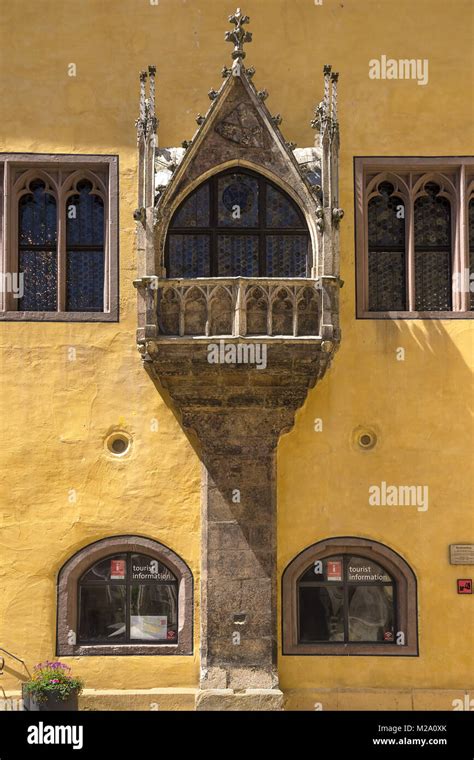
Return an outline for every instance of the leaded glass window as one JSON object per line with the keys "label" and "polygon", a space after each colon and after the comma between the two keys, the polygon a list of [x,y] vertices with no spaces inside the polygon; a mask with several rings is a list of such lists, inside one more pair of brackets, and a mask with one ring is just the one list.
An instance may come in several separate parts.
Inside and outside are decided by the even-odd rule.
{"label": "leaded glass window", "polygon": [[384,182],[379,185],[379,195],[371,199],[368,206],[368,266],[369,288],[369,311],[383,311],[406,310],[406,262],[405,239],[405,206],[403,200],[398,196],[393,194],[394,186],[388,182]]}
{"label": "leaded glass window", "polygon": [[124,553],[112,555],[100,560],[84,573],[79,582],[79,644],[116,643],[176,643],[178,638],[178,580],[164,563],[142,554]]}
{"label": "leaded glass window", "polygon": [[28,183],[30,192],[21,196],[18,207],[19,272],[23,277],[24,296],[19,301],[21,310],[30,311],[55,311],[57,307],[57,206],[56,199],[47,189],[44,181],[39,178]]}
{"label": "leaded glass window", "polygon": [[452,305],[451,282],[451,211],[449,199],[439,195],[440,189],[436,183],[428,182],[424,187],[426,194],[416,199],[414,206],[415,247],[415,310],[420,311],[443,311],[450,310]]}
{"label": "leaded glass window", "polygon": [[67,210],[66,237],[67,243],[66,260],[66,311],[103,311],[104,277],[104,201],[96,194],[92,193],[92,184],[87,180],[83,180],[77,184],[78,193],[67,199]]}
{"label": "leaded glass window", "polygon": [[383,567],[372,560],[347,554],[341,554],[318,560],[304,571],[298,582],[299,636],[299,643],[378,643],[382,645],[394,645],[396,638],[395,581]]}
{"label": "leaded glass window", "polygon": [[288,195],[261,176],[248,171],[239,169],[227,171],[213,177],[195,190],[183,201],[171,220],[166,247],[166,269],[169,278],[218,277],[242,276],[247,277],[304,277],[308,275],[309,232],[300,209]]}

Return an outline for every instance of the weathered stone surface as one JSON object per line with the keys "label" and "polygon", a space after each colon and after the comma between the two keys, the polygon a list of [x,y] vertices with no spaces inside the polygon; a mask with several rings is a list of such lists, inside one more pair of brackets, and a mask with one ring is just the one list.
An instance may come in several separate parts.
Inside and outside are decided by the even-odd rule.
{"label": "weathered stone surface", "polygon": [[231,711],[279,711],[283,709],[283,695],[281,691],[277,689],[247,689],[243,691],[236,692],[231,689],[209,689],[197,693],[196,698],[196,711],[212,711],[216,710]]}

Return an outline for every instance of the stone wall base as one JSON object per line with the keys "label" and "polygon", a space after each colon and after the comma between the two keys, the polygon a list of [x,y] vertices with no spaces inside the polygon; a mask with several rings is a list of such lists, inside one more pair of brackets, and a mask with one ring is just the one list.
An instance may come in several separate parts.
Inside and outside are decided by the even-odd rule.
{"label": "stone wall base", "polygon": [[[283,692],[277,689],[247,689],[239,692],[229,689],[159,688],[138,690],[98,690],[86,689],[79,699],[79,709],[86,711],[304,711],[364,711],[368,710],[391,711],[434,711],[474,710],[474,690],[454,689],[450,690],[424,689],[293,689]],[[15,711],[23,709],[20,691],[9,691],[0,695],[0,711]]]}

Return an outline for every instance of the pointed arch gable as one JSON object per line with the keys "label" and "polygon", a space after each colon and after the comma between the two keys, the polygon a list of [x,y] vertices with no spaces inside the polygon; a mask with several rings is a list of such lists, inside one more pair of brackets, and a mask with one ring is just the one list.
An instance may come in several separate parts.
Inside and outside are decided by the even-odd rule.
{"label": "pointed arch gable", "polygon": [[272,181],[291,197],[304,215],[310,235],[311,259],[309,266],[311,271],[316,265],[318,246],[318,232],[316,224],[317,203],[301,173],[298,163],[291,150],[285,142],[274,120],[246,74],[242,73],[237,76],[228,76],[218,95],[213,101],[207,115],[200,120],[200,125],[170,181],[160,194],[157,210],[157,222],[155,230],[156,273],[163,274],[166,237],[170,220],[178,207],[189,194],[213,175],[234,166],[250,169]]}

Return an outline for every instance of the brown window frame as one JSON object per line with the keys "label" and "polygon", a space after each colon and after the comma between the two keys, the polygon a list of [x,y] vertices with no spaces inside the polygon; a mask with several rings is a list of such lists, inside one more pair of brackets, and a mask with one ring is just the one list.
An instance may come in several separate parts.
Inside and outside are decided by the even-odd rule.
{"label": "brown window frame", "polygon": [[[0,153],[0,274],[3,283],[4,274],[19,273],[18,218],[18,201],[27,190],[28,183],[35,178],[45,181],[48,191],[56,198],[57,218],[57,284],[58,290],[57,311],[22,311],[18,309],[18,300],[0,288],[0,321],[83,322],[117,322],[119,317],[119,298],[118,253],[119,247],[118,224],[118,155],[93,155]],[[92,184],[94,193],[100,196],[104,203],[105,231],[104,254],[104,307],[102,311],[66,311],[66,227],[67,199],[76,193],[75,187],[82,179],[88,179]]]}
{"label": "brown window frame", "polygon": [[[282,576],[282,655],[346,656],[418,656],[417,591],[416,577],[412,569],[402,557],[384,544],[367,539],[352,537],[336,537],[322,540],[306,548],[287,565]],[[405,645],[400,645],[389,642],[366,643],[360,642],[341,642],[299,643],[298,580],[315,561],[325,559],[332,556],[349,554],[370,560],[379,565],[393,578],[394,588],[395,616],[397,631],[403,631],[405,635]]]}
{"label": "brown window frame", "polygon": [[[116,536],[99,540],[84,547],[71,557],[67,561],[59,571],[57,583],[57,637],[56,656],[139,655],[193,655],[193,578],[190,568],[175,552],[155,540],[139,536]],[[143,554],[164,564],[178,580],[178,641],[171,643],[89,643],[85,644],[77,643],[79,624],[79,586],[82,575],[97,562],[114,554]]]}
{"label": "brown window frame", "polygon": [[[454,285],[469,267],[468,213],[470,200],[474,195],[474,157],[359,157],[354,157],[354,180],[356,272],[356,318],[361,319],[474,319],[474,312],[470,307],[470,292],[456,290]],[[383,181],[391,182],[405,202],[405,228],[406,242],[405,246],[407,285],[407,309],[403,311],[369,311],[368,272],[368,201],[376,185]],[[414,229],[414,204],[425,183],[431,181],[442,185],[442,194],[449,198],[451,206],[451,249],[452,311],[415,311],[415,273],[414,268],[415,252]]]}

